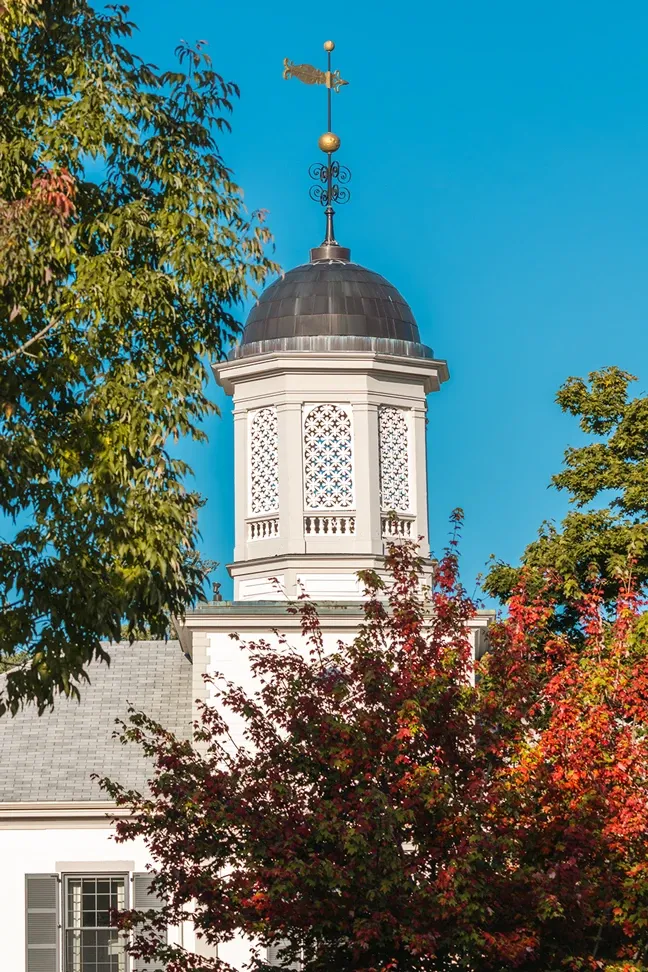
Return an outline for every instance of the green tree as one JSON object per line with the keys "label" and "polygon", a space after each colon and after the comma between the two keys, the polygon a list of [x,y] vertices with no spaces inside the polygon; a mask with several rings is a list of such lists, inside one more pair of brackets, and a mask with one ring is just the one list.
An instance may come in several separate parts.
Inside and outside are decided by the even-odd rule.
{"label": "green tree", "polygon": [[484,580],[485,591],[503,601],[507,601],[524,571],[529,583],[544,584],[548,568],[554,572],[555,593],[564,607],[555,617],[557,626],[577,629],[579,616],[573,605],[573,595],[584,587],[592,572],[604,579],[603,594],[605,604],[612,605],[622,590],[629,563],[639,589],[648,585],[648,397],[629,397],[629,386],[635,377],[614,366],[589,373],[587,381],[571,376],[560,389],[556,399],[562,410],[578,418],[581,430],[593,439],[585,445],[566,449],[564,469],[552,478],[552,485],[567,492],[573,507],[559,526],[548,521],[542,524],[538,537],[526,548],[519,567],[499,562],[493,564]]}
{"label": "green tree", "polygon": [[119,638],[122,622],[131,633],[142,627],[159,637],[168,630],[169,620],[201,596],[204,577],[196,547],[200,497],[183,485],[189,469],[171,455],[168,444],[182,435],[201,439],[200,421],[215,408],[206,395],[207,361],[223,355],[239,330],[235,309],[274,267],[264,252],[269,236],[260,214],[249,215],[213,137],[224,128],[238,88],[215,73],[203,48],[178,47],[179,70],[160,72],[124,47],[134,28],[123,5],[98,13],[84,0],[5,0],[0,9],[0,506],[5,537],[0,543],[0,657],[26,651],[28,662],[5,680],[1,711],[33,698],[42,709],[60,692],[76,694],[88,661],[109,658],[101,640]]}

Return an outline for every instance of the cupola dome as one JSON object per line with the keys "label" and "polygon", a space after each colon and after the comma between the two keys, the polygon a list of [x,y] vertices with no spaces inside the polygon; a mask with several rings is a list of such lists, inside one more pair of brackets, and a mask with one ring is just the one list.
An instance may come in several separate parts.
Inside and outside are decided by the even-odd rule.
{"label": "cupola dome", "polygon": [[421,344],[418,327],[409,305],[394,286],[381,275],[351,261],[349,251],[346,247],[322,245],[311,251],[311,261],[289,271],[270,285],[262,294],[248,316],[241,343],[232,356],[241,357],[278,350],[372,350],[418,357],[433,358],[432,350]]}

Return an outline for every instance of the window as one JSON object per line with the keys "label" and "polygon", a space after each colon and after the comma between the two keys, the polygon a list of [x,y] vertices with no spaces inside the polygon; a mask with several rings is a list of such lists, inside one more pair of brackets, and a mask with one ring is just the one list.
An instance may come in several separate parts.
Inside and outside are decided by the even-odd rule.
{"label": "window", "polygon": [[278,476],[278,427],[277,410],[273,407],[265,407],[253,413],[250,425],[249,446],[250,478],[250,514],[255,515],[279,511]]}
{"label": "window", "polygon": [[332,404],[321,404],[310,409],[306,414],[304,422],[304,461],[305,503],[307,510],[352,508],[354,503],[351,415],[342,407]]}
{"label": "window", "polygon": [[126,907],[126,877],[113,875],[68,877],[65,882],[65,940],[64,944],[65,958],[65,972],[126,972],[126,954],[123,937],[114,926],[114,913]]}
{"label": "window", "polygon": [[[101,873],[101,864],[91,870],[81,873],[43,873],[25,874],[26,938],[26,972],[142,972],[159,972],[159,962],[150,963],[128,956],[125,945],[128,939],[114,927],[114,913],[132,907],[141,910],[160,910],[165,903],[151,887],[155,875],[153,871],[113,873]],[[167,941],[166,932],[147,929],[163,942]],[[128,889],[132,883],[132,897]]]}
{"label": "window", "polygon": [[381,407],[378,414],[379,424],[379,448],[381,507],[383,511],[392,511],[405,512],[410,509],[408,427],[407,420],[403,410],[391,407]]}

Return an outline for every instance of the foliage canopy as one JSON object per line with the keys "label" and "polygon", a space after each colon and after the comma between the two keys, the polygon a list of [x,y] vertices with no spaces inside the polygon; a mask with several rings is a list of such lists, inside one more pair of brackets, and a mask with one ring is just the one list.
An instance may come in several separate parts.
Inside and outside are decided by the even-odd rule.
{"label": "foliage canopy", "polygon": [[538,538],[526,548],[519,568],[500,562],[492,565],[484,582],[485,591],[505,602],[510,597],[524,569],[528,584],[535,575],[537,585],[546,583],[546,570],[553,570],[558,587],[556,592],[564,609],[554,620],[558,626],[577,632],[579,616],[574,604],[574,596],[587,582],[593,572],[603,580],[603,599],[612,607],[624,585],[628,562],[632,562],[635,581],[640,589],[648,585],[648,396],[630,397],[629,388],[635,377],[613,366],[590,373],[587,381],[576,377],[569,378],[557,393],[557,401],[562,410],[578,418],[581,430],[592,440],[583,446],[568,448],[565,454],[565,468],[553,477],[552,485],[567,492],[573,506],[560,526],[547,522],[542,525]]}
{"label": "foliage canopy", "polygon": [[305,972],[384,970],[491,972],[514,968],[532,972],[563,969],[648,970],[648,642],[639,602],[629,587],[619,598],[614,622],[604,623],[601,586],[590,584],[579,592],[581,639],[553,633],[555,578],[533,594],[521,582],[511,598],[509,617],[491,628],[492,649],[479,664],[475,685],[468,622],[475,610],[458,583],[455,548],[440,561],[430,601],[423,602],[416,551],[408,544],[390,553],[391,584],[367,572],[365,619],[352,642],[326,652],[316,608],[306,600],[301,606],[303,643],[296,649],[281,637],[245,645],[256,682],[245,689],[217,676],[212,684],[212,703],[204,706],[193,741],[180,741],[137,711],[123,727],[123,740],[137,742],[156,764],[149,795],[124,790],[114,781],[102,780],[107,792],[134,815],[117,823],[118,839],[144,838],[159,870],[153,884],[168,905],[159,913],[125,912],[122,927],[136,930],[136,951],[174,972],[228,970],[227,962],[198,957],[160,941],[155,931],[190,914],[200,933],[216,946],[241,933],[260,943],[252,968],[263,966],[265,945],[279,950],[283,967],[300,958]]}
{"label": "foliage canopy", "polygon": [[234,310],[273,266],[264,253],[269,236],[258,214],[250,216],[214,140],[215,132],[229,128],[226,117],[239,90],[215,72],[203,48],[178,47],[179,70],[160,72],[124,47],[133,30],[125,5],[99,13],[83,0],[6,0],[0,8],[0,512],[7,537],[0,542],[0,657],[26,651],[29,661],[7,679],[3,708],[34,698],[42,708],[59,692],[73,693],[91,658],[108,658],[101,639],[119,639],[122,622],[131,633],[145,627],[154,638],[166,634],[170,619],[201,595],[204,576],[196,549],[199,496],[183,485],[189,469],[168,452],[169,441],[182,435],[201,439],[200,421],[215,408],[206,396],[206,361],[222,357],[239,328]]}

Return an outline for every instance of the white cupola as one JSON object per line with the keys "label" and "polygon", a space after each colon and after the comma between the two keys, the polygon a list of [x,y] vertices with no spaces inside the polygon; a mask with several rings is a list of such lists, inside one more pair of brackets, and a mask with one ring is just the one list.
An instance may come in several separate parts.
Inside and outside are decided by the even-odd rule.
{"label": "white cupola", "polygon": [[267,288],[249,315],[240,345],[215,370],[217,381],[233,399],[235,432],[235,560],[230,566],[236,601],[277,600],[276,579],[288,597],[296,597],[302,588],[315,600],[356,600],[360,594],[356,571],[382,568],[386,543],[395,537],[422,537],[421,554],[428,557],[426,457],[426,396],[449,378],[445,361],[435,359],[431,349],[421,344],[417,326],[408,304],[386,279],[351,261],[348,248],[327,243],[311,251],[311,262],[291,270]]}

